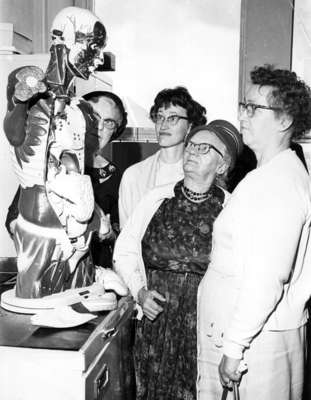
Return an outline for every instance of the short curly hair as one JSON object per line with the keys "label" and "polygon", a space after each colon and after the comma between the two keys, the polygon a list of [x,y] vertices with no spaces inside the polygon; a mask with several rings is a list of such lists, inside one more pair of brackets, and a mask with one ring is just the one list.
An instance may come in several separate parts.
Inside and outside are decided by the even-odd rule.
{"label": "short curly hair", "polygon": [[192,127],[203,125],[207,122],[206,115],[206,109],[196,101],[192,97],[186,88],[181,86],[178,86],[174,88],[167,88],[160,91],[156,96],[154,100],[154,103],[150,110],[150,117],[153,121],[156,114],[161,107],[168,108],[170,105],[179,106],[185,109],[187,113],[188,120],[192,125]]}
{"label": "short curly hair", "polygon": [[115,93],[106,91],[94,91],[84,95],[83,97],[86,101],[90,101],[96,103],[98,102],[101,97],[103,97],[111,99],[119,110],[121,115],[122,120],[120,125],[114,133],[110,139],[110,141],[116,140],[123,132],[125,129],[128,121],[127,120],[127,113],[125,109],[125,107],[121,99]]}
{"label": "short curly hair", "polygon": [[296,73],[285,69],[276,69],[273,65],[267,64],[260,67],[255,67],[250,73],[251,82],[256,85],[263,86],[271,86],[272,88],[271,95],[268,100],[270,106],[280,107],[282,111],[275,111],[280,114],[284,112],[293,119],[291,126],[292,134],[292,138],[296,139],[302,136],[306,132],[311,129],[311,92],[309,86],[302,80],[297,77]]}

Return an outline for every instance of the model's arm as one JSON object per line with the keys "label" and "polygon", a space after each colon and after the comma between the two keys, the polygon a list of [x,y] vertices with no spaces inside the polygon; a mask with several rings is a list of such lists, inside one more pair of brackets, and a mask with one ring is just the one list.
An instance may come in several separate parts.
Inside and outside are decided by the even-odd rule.
{"label": "model's arm", "polygon": [[18,187],[18,189],[15,195],[11,204],[8,209],[8,212],[6,218],[5,225],[7,230],[11,236],[13,235],[14,227],[16,223],[16,219],[17,219],[19,213],[18,208],[18,204],[20,192],[20,187]]}
{"label": "model's arm", "polygon": [[11,145],[16,147],[21,145],[24,141],[26,134],[26,125],[27,113],[32,101],[34,100],[39,93],[43,93],[47,90],[46,86],[42,81],[44,74],[39,67],[31,66],[25,66],[17,69],[11,72],[8,78],[7,93],[7,112],[4,121],[4,130],[8,140]]}

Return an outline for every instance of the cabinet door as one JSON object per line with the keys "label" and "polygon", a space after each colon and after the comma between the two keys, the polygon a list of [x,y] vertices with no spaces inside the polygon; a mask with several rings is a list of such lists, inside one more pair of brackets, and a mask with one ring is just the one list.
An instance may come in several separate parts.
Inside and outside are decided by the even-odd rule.
{"label": "cabinet door", "polygon": [[121,322],[117,324],[115,330],[112,329],[103,334],[103,343],[98,355],[89,367],[85,375],[85,380],[86,400],[135,400],[135,383],[133,355],[134,323],[132,309],[130,312],[122,316]]}

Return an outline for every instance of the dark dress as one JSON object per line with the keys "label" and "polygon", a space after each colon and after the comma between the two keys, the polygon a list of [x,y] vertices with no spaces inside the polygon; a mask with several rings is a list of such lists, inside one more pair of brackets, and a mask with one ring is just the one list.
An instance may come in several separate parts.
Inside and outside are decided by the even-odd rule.
{"label": "dark dress", "polygon": [[196,398],[196,365],[197,361],[196,338],[196,310],[198,285],[207,268],[210,261],[210,256],[213,223],[222,209],[224,198],[224,192],[216,186],[211,186],[209,198],[201,203],[194,203],[186,199],[181,190],[182,182],[178,182],[175,187],[175,197],[165,200],[154,215],[146,231],[142,241],[142,253],[147,273],[148,289],[156,290],[164,296],[167,301],[164,306],[164,310],[153,323],[146,318],[137,322],[134,354],[137,379],[137,399],[152,400],[184,399],[191,400]]}
{"label": "dark dress", "polygon": [[[119,231],[118,200],[118,191],[121,178],[121,174],[118,168],[111,162],[102,168],[96,168],[86,167],[85,174],[89,175],[91,178],[95,201],[105,214],[110,214],[110,219],[112,227],[116,235],[118,235]],[[114,240],[108,239],[102,241],[98,237],[96,232],[92,238],[90,249],[92,255],[93,263],[96,265],[108,268],[112,268],[112,255],[114,244]],[[105,179],[102,183],[101,179]]]}

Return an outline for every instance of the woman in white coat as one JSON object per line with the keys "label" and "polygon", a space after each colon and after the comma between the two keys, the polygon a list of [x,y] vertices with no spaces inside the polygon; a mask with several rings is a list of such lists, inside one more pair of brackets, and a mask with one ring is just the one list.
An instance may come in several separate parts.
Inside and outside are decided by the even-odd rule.
{"label": "woman in white coat", "polygon": [[[226,206],[215,221],[213,236],[213,247],[210,265],[199,287],[198,304],[198,400],[220,400],[223,387],[232,387],[233,382],[240,382],[240,395],[242,400],[300,400],[302,395],[305,352],[305,325],[308,317],[305,304],[311,293],[311,261],[304,261],[311,211],[310,179],[304,166],[295,153],[289,147],[292,139],[298,137],[311,128],[311,108],[310,89],[292,72],[265,66],[254,69],[251,73],[251,84],[246,94],[246,99],[240,105],[239,115],[243,140],[255,153],[257,160],[257,168],[248,174],[234,190]],[[241,367],[245,362],[248,369],[241,374]]]}

